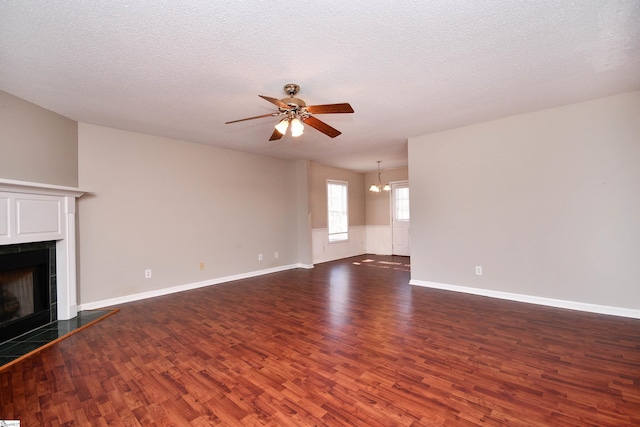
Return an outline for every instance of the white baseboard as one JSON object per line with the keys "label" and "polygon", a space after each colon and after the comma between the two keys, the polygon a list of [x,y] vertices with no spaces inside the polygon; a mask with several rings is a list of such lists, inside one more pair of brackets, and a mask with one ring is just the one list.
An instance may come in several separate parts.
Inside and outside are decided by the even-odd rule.
{"label": "white baseboard", "polygon": [[152,291],[128,295],[120,297],[78,305],[78,311],[86,310],[90,310],[113,306],[130,302],[151,298],[204,287],[242,279],[254,277],[297,268],[302,268],[309,269],[315,267],[311,264],[301,264],[299,263],[266,269],[224,277],[188,284],[175,286]]}
{"label": "white baseboard", "polygon": [[580,311],[631,318],[640,319],[640,310],[598,305],[564,300],[553,299],[541,297],[475,288],[411,279],[409,283],[412,285],[477,295],[501,299],[540,305]]}
{"label": "white baseboard", "polygon": [[299,264],[295,264],[292,268],[297,268],[312,269],[314,268],[314,264],[307,264],[297,263]]}

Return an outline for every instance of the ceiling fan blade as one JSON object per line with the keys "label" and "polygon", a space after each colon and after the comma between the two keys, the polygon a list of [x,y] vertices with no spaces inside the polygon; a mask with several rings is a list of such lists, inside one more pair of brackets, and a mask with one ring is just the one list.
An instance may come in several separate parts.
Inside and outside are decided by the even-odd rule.
{"label": "ceiling fan blade", "polygon": [[347,103],[340,103],[338,104],[332,104],[309,106],[307,107],[307,111],[312,114],[321,114],[344,113],[354,113],[353,108]]}
{"label": "ceiling fan blade", "polygon": [[279,99],[261,95],[257,95],[260,97],[268,101],[281,108],[287,109],[290,107]]}
{"label": "ceiling fan blade", "polygon": [[269,114],[265,114],[263,115],[246,118],[236,120],[225,122],[225,124],[229,124],[238,122],[250,120],[267,117],[276,116],[280,114],[281,113],[271,113]]}
{"label": "ceiling fan blade", "polygon": [[341,134],[341,132],[318,119],[312,116],[310,116],[303,120],[303,123],[308,125],[316,129],[330,137],[334,138]]}
{"label": "ceiling fan blade", "polygon": [[269,141],[272,141],[281,139],[283,136],[282,132],[281,134],[277,129],[274,129],[274,131],[270,138],[269,137]]}

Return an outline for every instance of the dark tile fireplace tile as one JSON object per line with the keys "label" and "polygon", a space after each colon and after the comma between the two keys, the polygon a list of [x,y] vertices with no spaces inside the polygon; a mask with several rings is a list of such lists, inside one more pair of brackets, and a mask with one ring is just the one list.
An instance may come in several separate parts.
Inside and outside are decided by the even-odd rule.
{"label": "dark tile fireplace tile", "polygon": [[0,368],[5,365],[49,343],[65,336],[109,314],[113,313],[113,310],[89,310],[79,312],[76,318],[68,320],[60,320],[52,322],[20,336],[12,339],[0,344]]}

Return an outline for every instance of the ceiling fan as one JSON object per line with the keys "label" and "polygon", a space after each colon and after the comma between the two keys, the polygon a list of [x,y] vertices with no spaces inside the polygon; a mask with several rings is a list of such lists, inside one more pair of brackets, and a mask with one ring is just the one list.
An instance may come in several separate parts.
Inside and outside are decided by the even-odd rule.
{"label": "ceiling fan", "polygon": [[275,127],[275,129],[269,140],[270,141],[281,139],[286,131],[288,126],[291,125],[291,133],[293,137],[300,136],[303,132],[304,127],[303,123],[310,126],[332,138],[337,137],[341,132],[313,116],[315,114],[354,113],[353,108],[347,103],[330,104],[309,106],[301,99],[294,97],[300,89],[299,85],[295,84],[288,84],[284,86],[284,92],[289,96],[286,98],[278,99],[262,95],[258,96],[279,107],[277,112],[225,122],[227,124],[267,117],[278,116],[285,116]]}

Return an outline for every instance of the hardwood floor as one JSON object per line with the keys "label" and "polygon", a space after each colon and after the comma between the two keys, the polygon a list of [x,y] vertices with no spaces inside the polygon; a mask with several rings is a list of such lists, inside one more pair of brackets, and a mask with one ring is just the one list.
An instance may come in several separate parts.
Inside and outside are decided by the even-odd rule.
{"label": "hardwood floor", "polygon": [[152,426],[267,425],[276,426],[329,425],[369,426],[517,425],[607,426],[640,425],[640,321],[571,311],[409,286],[408,257],[363,256],[318,265],[313,270],[293,270],[121,305],[120,312],[0,372],[0,419],[20,419],[23,426],[102,425]]}

